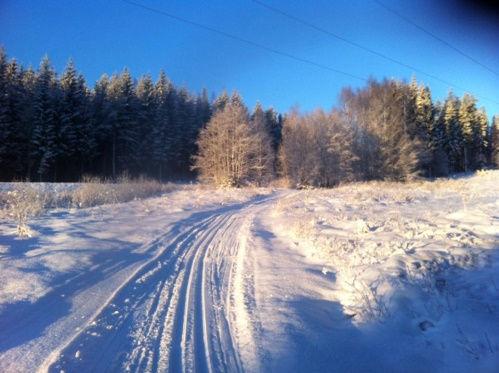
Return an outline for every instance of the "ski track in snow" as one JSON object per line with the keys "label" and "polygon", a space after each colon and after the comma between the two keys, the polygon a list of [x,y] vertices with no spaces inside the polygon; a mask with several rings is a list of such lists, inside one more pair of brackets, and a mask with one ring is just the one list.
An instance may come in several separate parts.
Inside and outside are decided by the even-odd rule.
{"label": "ski track in snow", "polygon": [[98,372],[105,371],[153,372],[158,371],[185,372],[235,372],[255,370],[254,366],[244,367],[239,352],[238,344],[244,344],[246,353],[252,344],[251,333],[247,329],[251,318],[244,313],[248,312],[243,277],[244,247],[249,223],[257,211],[266,207],[266,203],[276,197],[266,197],[252,202],[225,207],[199,221],[186,231],[173,238],[167,235],[158,239],[167,246],[154,258],[139,268],[114,294],[91,322],[76,335],[65,347],[52,353],[50,358],[40,367],[39,371],[61,372],[86,371]]}
{"label": "ski track in snow", "polygon": [[[106,241],[88,266],[55,279],[49,292],[33,304],[22,303],[0,314],[0,372],[191,372],[351,372],[382,371],[496,372],[499,361],[498,297],[499,269],[497,171],[465,179],[426,183],[419,189],[401,190],[401,184],[355,185],[329,190],[296,191],[284,190],[231,202],[214,198],[217,208],[202,202],[211,196],[195,196],[202,203],[187,214],[167,215],[179,203],[163,201],[154,214],[135,217],[138,207],[114,211],[111,218],[93,226],[81,217],[70,220],[63,216],[53,224],[65,224],[52,245],[66,245],[79,231],[66,232],[77,221],[93,240],[79,243],[83,249],[109,237],[113,243],[126,245],[130,238],[116,239],[123,231],[136,238],[137,232],[128,226],[136,224],[141,234],[136,247],[115,248]],[[37,247],[15,261],[4,260],[12,266],[32,258],[41,250]],[[79,255],[86,252],[73,247],[67,251]],[[9,246],[4,252],[12,257]],[[53,247],[45,243],[47,253]]]}

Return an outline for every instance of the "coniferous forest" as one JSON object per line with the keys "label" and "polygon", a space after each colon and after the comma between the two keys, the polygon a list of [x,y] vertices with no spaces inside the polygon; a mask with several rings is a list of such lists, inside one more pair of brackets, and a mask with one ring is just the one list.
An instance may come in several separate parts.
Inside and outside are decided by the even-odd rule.
{"label": "coniferous forest", "polygon": [[237,92],[229,96],[225,91],[212,101],[205,89],[197,95],[174,85],[162,71],[155,81],[149,74],[135,79],[127,69],[111,76],[104,75],[90,88],[71,60],[60,75],[55,71],[47,57],[43,58],[38,69],[26,68],[7,56],[2,48],[0,54],[0,180],[77,181],[87,174],[112,179],[124,174],[168,180],[196,177],[221,185],[265,184],[278,176],[287,179],[292,186],[332,186],[344,181],[377,179],[404,180],[415,177],[437,177],[499,165],[499,119],[496,115],[490,124],[488,115],[471,94],[465,94],[460,98],[450,92],[444,102],[434,102],[429,87],[414,80],[408,83],[393,80],[369,81],[365,87],[358,89],[345,88],[341,93],[339,106],[328,112],[320,109],[304,114],[295,109],[281,115],[271,108],[266,110],[258,104],[250,112]]}

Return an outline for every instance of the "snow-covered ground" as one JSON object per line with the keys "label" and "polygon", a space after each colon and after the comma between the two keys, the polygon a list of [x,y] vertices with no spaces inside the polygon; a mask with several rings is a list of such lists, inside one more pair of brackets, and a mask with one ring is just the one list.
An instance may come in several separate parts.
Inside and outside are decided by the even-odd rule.
{"label": "snow-covered ground", "polygon": [[470,177],[408,184],[382,183],[351,184],[336,189],[295,191],[262,189],[218,190],[191,185],[155,198],[83,209],[61,209],[48,212],[29,223],[34,235],[26,239],[15,238],[15,226],[6,220],[0,221],[0,372],[52,371],[56,372],[111,371],[197,371],[201,372],[238,371],[449,371],[497,371],[499,359],[499,171],[488,171]]}

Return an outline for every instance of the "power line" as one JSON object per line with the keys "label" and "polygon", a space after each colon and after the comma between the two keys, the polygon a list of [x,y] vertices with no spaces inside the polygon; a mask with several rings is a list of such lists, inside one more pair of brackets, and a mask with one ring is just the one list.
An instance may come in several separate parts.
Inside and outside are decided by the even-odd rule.
{"label": "power line", "polygon": [[210,26],[206,25],[172,14],[168,12],[128,0],[121,0],[122,2],[153,12],[187,24],[213,32],[226,37],[252,46],[281,56],[314,66],[322,69],[340,74],[363,81],[367,82],[368,79],[325,65],[281,51],[235,35],[217,29]]}
{"label": "power line", "polygon": [[394,9],[388,6],[382,2],[378,0],[372,0],[386,10],[391,13],[402,19],[416,28],[440,42],[466,58],[471,61],[487,70],[497,76],[499,76],[499,73],[490,68],[473,57],[432,32],[410,19],[409,17],[405,16]]}
{"label": "power line", "polygon": [[[394,63],[419,73],[446,85],[452,88],[458,89],[466,91],[466,89],[439,77],[435,75],[426,72],[418,68],[391,57],[368,47],[348,39],[342,36],[320,27],[307,21],[297,17],[259,0],[250,0],[253,2],[275,13],[295,21],[310,28],[333,37],[350,45]],[[499,104],[498,102],[484,96],[478,95],[476,96],[494,103]]]}
{"label": "power line", "polygon": [[[151,7],[131,0],[121,0],[122,2],[175,20],[193,26],[206,30],[260,49],[278,55],[325,70],[340,74],[362,81],[367,82],[366,78],[344,71],[291,54],[264,45],[232,34],[201,23],[196,22],[156,8]],[[406,64],[406,67],[425,75],[447,85],[452,88],[456,88],[465,91],[465,89],[430,74],[425,73]],[[496,104],[499,104],[498,102],[480,95],[475,95],[478,97]]]}

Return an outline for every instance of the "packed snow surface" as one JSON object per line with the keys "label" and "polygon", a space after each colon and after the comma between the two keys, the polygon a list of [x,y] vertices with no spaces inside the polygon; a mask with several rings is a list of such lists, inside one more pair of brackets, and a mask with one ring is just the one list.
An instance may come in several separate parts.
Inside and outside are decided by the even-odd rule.
{"label": "packed snow surface", "polygon": [[14,223],[0,219],[0,372],[106,372],[110,371],[157,372],[295,372],[331,371],[366,372],[398,371],[409,372],[498,372],[499,362],[499,171],[489,171],[459,178],[402,184],[381,182],[353,184],[326,190],[245,189],[218,190],[197,186],[180,188],[160,197],[88,208],[51,210],[30,222],[31,238],[16,238]]}

